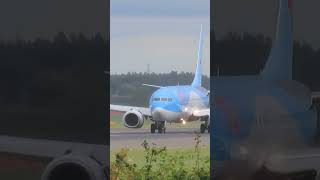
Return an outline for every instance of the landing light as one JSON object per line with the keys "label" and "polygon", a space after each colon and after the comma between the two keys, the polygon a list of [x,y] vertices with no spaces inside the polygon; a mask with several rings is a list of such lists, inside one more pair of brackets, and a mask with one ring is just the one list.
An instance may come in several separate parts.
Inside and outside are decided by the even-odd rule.
{"label": "landing light", "polygon": [[185,106],[184,111],[188,111],[188,108],[186,107]]}
{"label": "landing light", "polygon": [[184,126],[186,123],[186,121],[183,120],[182,123]]}

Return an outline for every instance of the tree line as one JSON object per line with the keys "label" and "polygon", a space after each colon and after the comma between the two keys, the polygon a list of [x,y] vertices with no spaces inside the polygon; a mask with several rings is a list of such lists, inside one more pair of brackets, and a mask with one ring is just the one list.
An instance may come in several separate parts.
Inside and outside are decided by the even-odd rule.
{"label": "tree line", "polygon": [[0,41],[0,117],[2,122],[0,129],[0,134],[28,137],[88,142],[93,143],[104,143],[108,140],[106,139],[108,125],[106,113],[106,103],[108,97],[106,93],[107,86],[104,71],[108,67],[109,43],[104,36],[98,33],[91,36],[85,35],[81,33],[73,34],[67,34],[60,32],[51,39],[38,38],[29,41],[25,40],[5,41]]}
{"label": "tree line", "polygon": [[[260,73],[265,64],[271,49],[272,41],[273,40],[260,34],[254,35],[246,33],[242,34],[242,35],[234,33],[228,33],[222,38],[211,43],[211,75],[215,75],[219,72],[220,75],[251,75]],[[303,83],[315,91],[320,89],[320,49],[313,48],[311,45],[306,42],[300,42],[294,41],[293,50],[293,79]]]}

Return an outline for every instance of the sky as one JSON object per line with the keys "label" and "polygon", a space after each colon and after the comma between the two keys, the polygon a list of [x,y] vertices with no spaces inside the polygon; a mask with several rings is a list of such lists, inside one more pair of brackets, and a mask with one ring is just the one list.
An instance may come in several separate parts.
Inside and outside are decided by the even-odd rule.
{"label": "sky", "polygon": [[[126,72],[130,71],[145,72],[149,62],[151,71],[156,72],[168,72],[172,70],[193,72],[195,68],[196,55],[200,26],[202,22],[205,33],[204,72],[209,75],[209,46],[210,6],[213,15],[212,19],[215,32],[219,37],[228,32],[240,32],[261,33],[273,38],[276,17],[278,0],[149,0],[30,0],[26,1],[16,0],[0,0],[0,40],[15,39],[19,37],[25,39],[33,39],[37,37],[51,38],[56,32],[82,32],[89,34],[99,32],[105,35],[109,34],[108,14],[111,14],[111,60],[112,72]],[[320,0],[293,0],[294,5],[293,12],[294,38],[299,41],[310,43],[315,48],[320,48],[320,24],[317,19],[320,15]],[[110,1],[110,13],[108,7],[108,1]]]}
{"label": "sky", "polygon": [[210,74],[210,0],[152,0],[138,0],[134,1],[130,0],[111,0],[110,13],[110,66],[111,74],[116,74],[131,72],[147,72],[148,63],[150,67],[150,72],[163,73],[174,71],[183,72],[194,72],[196,66],[199,36],[201,23],[203,26],[204,42],[203,61],[203,72],[206,76]]}

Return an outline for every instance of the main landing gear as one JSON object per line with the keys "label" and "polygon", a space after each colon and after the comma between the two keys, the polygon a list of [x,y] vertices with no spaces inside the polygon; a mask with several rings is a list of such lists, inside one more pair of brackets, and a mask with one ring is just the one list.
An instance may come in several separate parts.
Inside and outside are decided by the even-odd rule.
{"label": "main landing gear", "polygon": [[156,129],[157,129],[159,134],[167,132],[166,131],[166,122],[164,121],[155,121],[155,123],[152,123],[151,126],[151,132],[152,134],[155,133]]}
{"label": "main landing gear", "polygon": [[202,134],[205,133],[206,129],[207,130],[209,134],[210,132],[210,123],[209,125],[208,120],[202,120],[205,122],[201,124],[200,127],[200,131]]}

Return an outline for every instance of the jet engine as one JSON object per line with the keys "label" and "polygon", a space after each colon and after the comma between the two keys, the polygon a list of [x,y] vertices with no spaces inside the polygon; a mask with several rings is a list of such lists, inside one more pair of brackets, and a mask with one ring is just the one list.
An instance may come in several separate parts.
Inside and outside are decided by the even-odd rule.
{"label": "jet engine", "polygon": [[143,125],[145,117],[144,116],[142,113],[136,110],[132,110],[127,112],[123,115],[123,122],[126,127],[131,128],[141,128]]}
{"label": "jet engine", "polygon": [[53,159],[47,166],[43,172],[42,176],[42,180],[69,180],[73,179],[82,180],[106,180],[107,178],[107,169],[104,169],[103,165],[100,163],[94,158],[88,156],[80,155],[69,154]]}

